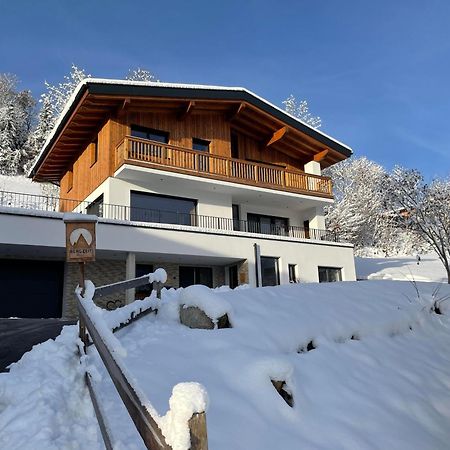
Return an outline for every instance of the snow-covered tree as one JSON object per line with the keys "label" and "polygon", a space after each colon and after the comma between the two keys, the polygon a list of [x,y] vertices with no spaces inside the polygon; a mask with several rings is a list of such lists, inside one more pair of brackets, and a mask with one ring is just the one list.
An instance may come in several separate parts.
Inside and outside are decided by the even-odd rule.
{"label": "snow-covered tree", "polygon": [[295,97],[291,94],[286,100],[282,102],[285,107],[285,111],[293,116],[298,118],[304,122],[312,127],[317,129],[321,127],[322,123],[320,116],[313,116],[309,111],[309,106],[306,100],[297,101]]}
{"label": "snow-covered tree", "polygon": [[63,82],[53,85],[45,81],[46,92],[42,94],[40,99],[41,109],[39,113],[37,126],[29,136],[27,150],[23,163],[24,172],[27,172],[32,166],[35,159],[40,152],[44,144],[58,117],[66,106],[67,102],[80,82],[86,78],[91,77],[84,70],[72,64],[70,74],[65,76]]}
{"label": "snow-covered tree", "polygon": [[355,250],[360,250],[366,247],[374,247],[377,241],[378,227],[382,215],[384,198],[382,192],[382,184],[385,172],[381,166],[365,158],[355,158],[346,160],[327,169],[324,173],[332,178],[335,203],[327,208],[326,215],[327,227],[331,230],[337,232],[344,238],[355,245]]}
{"label": "snow-covered tree", "polygon": [[397,219],[406,229],[410,229],[422,237],[437,254],[445,269],[450,284],[450,180],[442,180],[436,179],[427,185],[420,171],[396,167],[389,178],[388,190],[392,208],[397,213]]}
{"label": "snow-covered tree", "polygon": [[332,166],[323,172],[332,177],[335,203],[326,209],[326,222],[329,229],[337,232],[344,238],[355,245],[355,253],[361,255],[374,251],[383,253],[384,255],[407,254],[424,251],[426,247],[422,238],[412,229],[404,226],[399,219],[390,199],[390,191],[386,188],[390,181],[390,175],[379,165],[363,157],[349,159]]}
{"label": "snow-covered tree", "polygon": [[126,77],[127,80],[136,81],[158,82],[161,81],[156,78],[156,76],[149,71],[145,69],[139,67],[135,69],[130,69]]}
{"label": "snow-covered tree", "polygon": [[72,64],[70,73],[64,77],[64,81],[55,85],[45,82],[47,92],[42,95],[42,103],[46,102],[52,107],[53,117],[58,117],[63,110],[73,92],[80,82],[86,78],[90,78],[92,76],[86,73],[85,70],[80,68],[73,64]]}
{"label": "snow-covered tree", "polygon": [[34,119],[34,108],[35,102],[29,91],[17,91],[17,81],[16,77],[6,74],[0,74],[0,173],[7,175],[14,175],[22,172],[23,161],[28,152],[27,144],[29,135]]}
{"label": "snow-covered tree", "polygon": [[47,138],[55,123],[55,119],[52,106],[49,99],[45,96],[40,100],[41,104],[41,109],[39,113],[37,126],[36,127],[29,137],[27,148],[29,149],[23,164],[25,173],[27,173],[31,168],[36,158],[40,152]]}

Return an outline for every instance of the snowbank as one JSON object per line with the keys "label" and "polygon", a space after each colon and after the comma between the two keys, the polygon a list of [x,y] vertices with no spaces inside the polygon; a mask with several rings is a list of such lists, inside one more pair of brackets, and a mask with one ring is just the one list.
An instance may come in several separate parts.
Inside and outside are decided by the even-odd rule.
{"label": "snowbank", "polygon": [[77,354],[77,337],[78,331],[76,326],[65,326],[58,338],[35,346],[30,352],[26,353],[18,363],[12,365],[9,373],[0,374],[0,449],[11,450],[51,450],[88,448],[93,450],[102,449],[101,438],[91,401],[87,390],[84,385],[84,373]]}
{"label": "snowbank", "polygon": [[[128,354],[124,362],[130,377],[141,390],[139,394],[148,398],[164,433],[177,449],[187,449],[186,418],[207,405],[206,391],[210,400],[207,415],[209,446],[212,450],[271,450],[275,449],[354,450],[394,449],[399,450],[449,450],[450,435],[450,321],[448,300],[443,302],[444,315],[430,313],[433,303],[450,295],[450,286],[442,285],[437,293],[436,283],[417,283],[389,281],[366,281],[353,283],[301,284],[254,289],[214,290],[213,298],[202,288],[202,295],[229,304],[233,313],[233,328],[212,330],[190,329],[181,325],[172,313],[187,290],[164,290],[157,315],[149,315],[114,334]],[[50,376],[54,391],[36,391],[46,377],[37,361],[45,356],[34,349],[21,360],[22,374],[18,379],[13,366],[10,374],[0,376],[0,397],[3,411],[0,415],[0,448],[14,449],[33,440],[38,431],[39,413],[45,406],[44,424],[49,423],[82,424],[91,413],[86,407],[76,408],[85,399],[81,378],[72,374],[73,392],[69,391],[66,371],[60,368],[56,355],[48,353],[48,364],[55,368]],[[98,356],[90,346],[89,365],[97,367],[99,374],[97,387],[112,430],[115,448],[131,450],[145,449]],[[77,448],[73,431],[55,426],[52,433],[43,433],[35,448]],[[271,380],[283,381],[294,400],[291,408],[273,386]],[[88,431],[89,448],[97,448],[101,443],[99,435]],[[18,401],[13,400],[21,384],[25,393]],[[31,426],[21,425],[21,412]],[[106,314],[111,317],[122,313],[114,311]],[[71,368],[76,367],[75,358],[70,360]],[[60,447],[52,447],[54,439]]]}
{"label": "snowbank", "polygon": [[25,176],[18,175],[16,176],[0,175],[0,191],[6,191],[19,193],[39,195],[43,195],[42,190],[42,184],[35,182]]}
{"label": "snowbank", "polygon": [[447,278],[445,270],[442,264],[436,254],[427,254],[425,255],[420,255],[420,261],[418,261],[416,256],[382,257],[356,257],[355,261],[357,276],[358,279],[380,279],[406,281],[404,280],[430,282],[447,282]]}

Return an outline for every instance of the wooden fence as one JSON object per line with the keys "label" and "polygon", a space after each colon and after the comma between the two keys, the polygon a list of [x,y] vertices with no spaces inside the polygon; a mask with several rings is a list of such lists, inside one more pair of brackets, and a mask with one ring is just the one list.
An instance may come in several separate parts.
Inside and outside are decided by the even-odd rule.
{"label": "wooden fence", "polygon": [[[129,414],[147,449],[152,450],[171,450],[160,428],[143,403],[146,403],[137,395],[136,390],[123,372],[104,339],[92,320],[82,300],[76,295],[77,306],[79,314],[79,322],[80,338],[83,343],[83,353],[86,354],[88,345],[94,344],[119,394],[121,399]],[[208,449],[205,411],[192,416],[188,423],[191,441],[191,450],[204,450]],[[86,381],[105,445],[108,450],[112,450],[113,446],[110,432],[90,375],[86,372]],[[131,288],[141,286],[149,283],[149,275],[101,287],[95,290],[94,298]],[[125,326],[145,314],[144,310],[141,315],[132,316],[126,324],[122,324],[121,327]],[[161,283],[154,283],[159,299],[161,292]]]}

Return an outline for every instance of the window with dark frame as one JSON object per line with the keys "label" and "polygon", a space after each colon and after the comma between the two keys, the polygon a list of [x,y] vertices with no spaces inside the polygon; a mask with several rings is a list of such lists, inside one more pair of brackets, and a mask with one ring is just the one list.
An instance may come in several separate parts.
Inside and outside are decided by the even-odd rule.
{"label": "window with dark frame", "polygon": [[199,284],[204,285],[211,288],[213,287],[213,281],[212,268],[210,267],[183,266],[179,266],[179,287],[187,287],[195,284]]}
{"label": "window with dark frame", "polygon": [[195,150],[200,151],[209,152],[210,146],[210,141],[202,139],[197,138],[193,138],[192,141],[192,148]]}
{"label": "window with dark frame", "polygon": [[130,196],[130,220],[135,221],[161,223],[187,225],[196,225],[197,218],[196,214],[197,200],[185,198],[153,194],[135,191],[131,191]]}
{"label": "window with dark frame", "polygon": [[136,125],[131,125],[131,137],[135,137],[154,141],[167,144],[169,143],[169,133],[165,131],[154,129],[144,127]]}
{"label": "window with dark frame", "polygon": [[288,264],[288,268],[289,280],[290,283],[296,283],[298,282],[297,277],[297,273],[296,275],[297,269],[297,265],[295,264]]}
{"label": "window with dark frame", "polygon": [[266,234],[275,235],[287,235],[289,230],[289,221],[287,218],[272,216],[250,213],[248,213],[247,216],[248,230],[249,232]]}
{"label": "window with dark frame", "polygon": [[241,227],[240,226],[240,214],[239,205],[235,204],[232,204],[232,210],[233,226],[233,230],[236,231],[240,231]]}
{"label": "window with dark frame", "polygon": [[342,281],[342,270],[341,268],[329,267],[323,267],[319,266],[318,268],[319,282],[335,282]]}
{"label": "window with dark frame", "polygon": [[275,286],[280,284],[279,269],[279,257],[272,257],[260,256],[261,264],[261,270],[262,286]]}
{"label": "window with dark frame", "polygon": [[98,158],[98,138],[96,138],[91,144],[91,167],[97,162]]}

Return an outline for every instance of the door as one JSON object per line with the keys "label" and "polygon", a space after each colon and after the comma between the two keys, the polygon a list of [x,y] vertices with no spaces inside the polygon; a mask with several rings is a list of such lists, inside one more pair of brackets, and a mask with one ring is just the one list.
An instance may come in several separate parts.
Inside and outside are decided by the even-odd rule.
{"label": "door", "polygon": [[31,318],[59,318],[62,314],[62,303],[64,268],[64,262],[60,261],[16,260],[0,260],[0,317],[6,318],[10,317]]}

